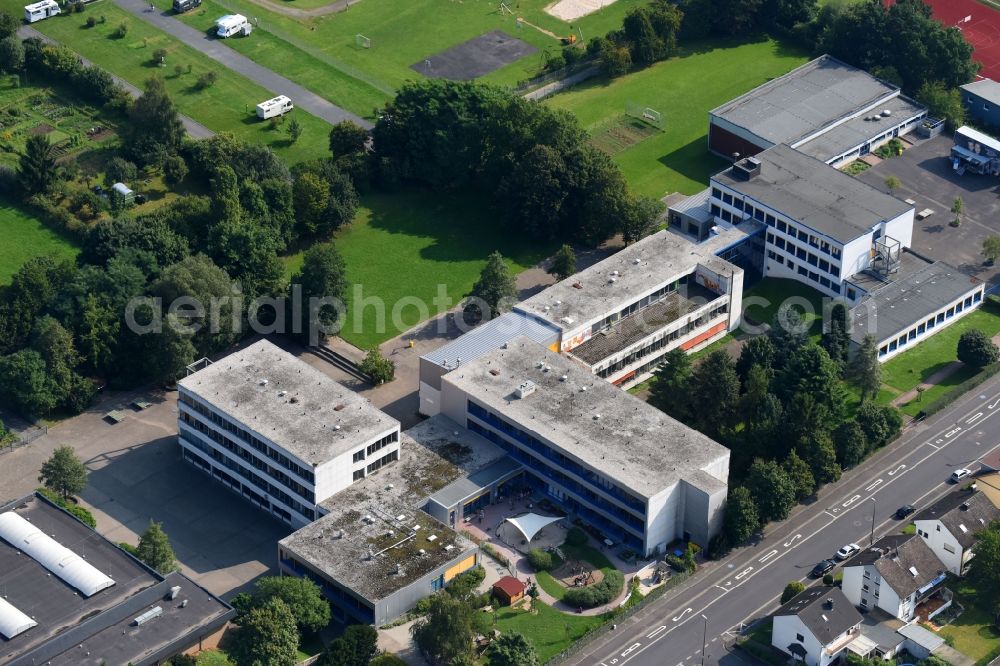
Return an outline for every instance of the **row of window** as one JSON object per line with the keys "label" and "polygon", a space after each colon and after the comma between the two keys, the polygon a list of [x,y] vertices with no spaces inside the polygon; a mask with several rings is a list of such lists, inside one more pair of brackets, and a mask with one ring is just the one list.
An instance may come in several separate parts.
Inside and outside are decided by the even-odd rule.
{"label": "row of window", "polygon": [[879,350],[879,356],[884,356],[906,345],[943,322],[975,304],[981,302],[982,292],[978,292],[956,305],[918,325],[902,335],[886,344],[881,346]]}
{"label": "row of window", "polygon": [[398,460],[399,456],[399,450],[394,450],[385,455],[381,458],[369,464],[366,469],[366,474],[370,474],[378,470],[385,465]]}
{"label": "row of window", "polygon": [[618,312],[610,315],[592,325],[591,330],[592,334],[596,334],[622,319],[658,302],[668,295],[677,291],[680,285],[687,284],[689,276],[686,275],[676,281],[665,286],[625,307]]}
{"label": "row of window", "polygon": [[229,452],[247,462],[259,471],[280,482],[299,496],[307,503],[313,503],[313,493],[282,471],[268,464],[235,441],[228,438],[190,414],[185,412],[180,415],[181,422],[201,433]]}
{"label": "row of window", "polygon": [[237,478],[212,465],[188,449],[183,449],[183,457],[235,491],[240,493],[262,508],[274,514],[291,524],[292,520],[291,513],[276,505],[272,505],[264,496],[255,492]]}
{"label": "row of window", "polygon": [[[840,283],[821,275],[817,272],[808,270],[807,266],[797,265],[793,261],[787,260],[787,268],[808,279],[837,294],[841,294],[841,288]],[[785,258],[769,249],[767,253],[768,258],[780,265],[786,265]],[[848,290],[849,297],[853,298],[854,295],[853,290]]]}
{"label": "row of window", "polygon": [[399,433],[395,431],[385,436],[376,442],[370,444],[365,448],[355,452],[353,455],[353,462],[356,463],[365,459],[366,457],[390,444],[398,441]]}
{"label": "row of window", "polygon": [[180,394],[179,400],[207,418],[220,427],[236,435],[256,449],[309,483],[315,483],[314,473],[293,461],[281,452],[269,446],[246,430],[212,410],[202,403],[185,394]]}
{"label": "row of window", "polygon": [[823,272],[839,278],[841,273],[841,267],[835,263],[822,258],[800,246],[790,241],[787,241],[771,232],[767,232],[767,242],[777,248],[786,252],[793,257],[805,262],[809,265],[817,268]]}

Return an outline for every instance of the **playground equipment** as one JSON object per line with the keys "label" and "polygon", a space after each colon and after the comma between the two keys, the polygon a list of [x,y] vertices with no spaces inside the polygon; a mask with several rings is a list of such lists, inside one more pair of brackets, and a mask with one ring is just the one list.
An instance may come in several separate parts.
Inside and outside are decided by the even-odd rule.
{"label": "playground equipment", "polygon": [[355,37],[355,44],[357,48],[371,49],[371,40],[365,36],[359,33]]}

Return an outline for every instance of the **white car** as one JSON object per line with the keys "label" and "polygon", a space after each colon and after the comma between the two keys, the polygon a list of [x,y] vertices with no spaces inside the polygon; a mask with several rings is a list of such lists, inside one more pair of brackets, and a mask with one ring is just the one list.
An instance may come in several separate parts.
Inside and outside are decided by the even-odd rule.
{"label": "white car", "polygon": [[971,470],[965,468],[961,468],[952,472],[950,479],[952,482],[957,483],[966,477],[972,474]]}
{"label": "white car", "polygon": [[849,543],[838,550],[835,556],[838,561],[842,561],[847,559],[858,553],[861,549],[860,546],[854,543]]}

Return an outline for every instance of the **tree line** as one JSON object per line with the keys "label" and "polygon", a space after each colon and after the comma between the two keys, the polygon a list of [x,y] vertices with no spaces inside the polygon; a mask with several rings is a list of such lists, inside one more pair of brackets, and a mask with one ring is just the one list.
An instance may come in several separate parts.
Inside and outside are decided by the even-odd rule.
{"label": "tree line", "polygon": [[[797,502],[815,493],[822,484],[838,480],[843,469],[854,466],[897,435],[902,421],[896,409],[877,405],[873,400],[881,379],[874,339],[867,340],[848,361],[845,312],[833,314],[830,328],[819,345],[810,341],[793,310],[785,309],[788,326],[773,326],[768,334],[747,339],[736,361],[724,350],[714,351],[696,364],[680,349],[669,351],[651,386],[649,402],[673,417],[715,439],[731,450],[730,485],[724,533],[709,549],[717,554],[746,541],[767,522],[785,519]],[[848,408],[845,379],[859,388],[863,401],[853,414]]]}

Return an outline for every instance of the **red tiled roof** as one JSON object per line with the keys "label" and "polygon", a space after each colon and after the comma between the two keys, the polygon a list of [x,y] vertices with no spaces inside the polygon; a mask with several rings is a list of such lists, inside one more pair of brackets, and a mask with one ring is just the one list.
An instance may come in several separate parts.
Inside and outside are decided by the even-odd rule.
{"label": "red tiled roof", "polygon": [[511,576],[505,576],[494,583],[493,588],[501,590],[509,597],[514,597],[524,592],[525,586],[523,582]]}

